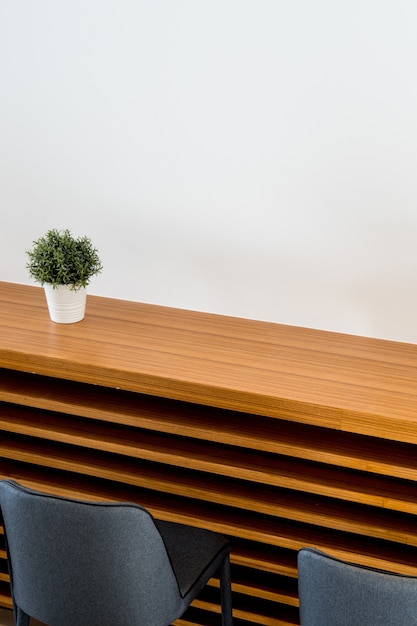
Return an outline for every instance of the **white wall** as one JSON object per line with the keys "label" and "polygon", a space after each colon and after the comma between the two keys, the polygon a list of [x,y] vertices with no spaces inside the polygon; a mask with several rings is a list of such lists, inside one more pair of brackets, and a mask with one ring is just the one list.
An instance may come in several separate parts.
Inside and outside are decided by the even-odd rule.
{"label": "white wall", "polygon": [[0,280],[28,283],[24,251],[51,227],[69,227],[77,235],[88,235],[99,248],[106,270],[90,284],[90,293],[417,343],[417,80],[417,2],[411,0],[4,0],[0,4],[0,201],[2,221],[0,240]]}

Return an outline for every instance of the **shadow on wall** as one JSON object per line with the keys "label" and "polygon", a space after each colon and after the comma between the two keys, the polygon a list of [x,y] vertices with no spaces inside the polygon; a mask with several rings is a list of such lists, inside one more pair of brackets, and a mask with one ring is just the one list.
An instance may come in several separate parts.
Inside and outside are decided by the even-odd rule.
{"label": "shadow on wall", "polygon": [[352,300],[358,308],[366,312],[369,321],[372,336],[411,343],[417,343],[417,223],[409,222],[392,222],[386,221],[370,225],[363,230],[358,246],[360,256],[363,260],[363,273],[355,277],[352,289]]}
{"label": "shadow on wall", "polygon": [[417,224],[382,222],[378,224],[345,224],[343,229],[334,224],[326,231],[318,229],[303,241],[286,239],[267,246],[255,245],[246,232],[237,240],[232,237],[212,240],[199,230],[181,231],[181,237],[172,238],[170,229],[148,224],[137,237],[135,229],[125,231],[126,245],[115,263],[110,243],[107,253],[105,240],[102,247],[105,272],[91,284],[91,293],[169,306],[366,336],[417,343],[417,290],[413,287],[417,279],[417,252],[415,247]]}
{"label": "shadow on wall", "polygon": [[[364,328],[370,333],[369,323],[363,312],[355,309],[350,288],[340,281],[335,284],[335,276],[329,269],[318,264],[305,265],[301,260],[289,255],[273,255],[268,252],[240,250],[221,247],[216,248],[201,248],[184,251],[181,266],[176,268],[183,280],[186,273],[189,287],[189,296],[181,295],[182,305],[185,308],[259,320],[345,332],[348,326],[352,334],[364,334]],[[170,287],[173,298],[175,293],[175,275],[170,272]]]}
{"label": "shadow on wall", "polygon": [[374,277],[361,285],[356,285],[356,299],[358,306],[367,311],[370,329],[370,336],[417,344],[417,291],[414,287],[417,275],[415,273],[411,276],[401,275],[397,278],[389,281]]}
{"label": "shadow on wall", "polygon": [[194,250],[191,258],[184,259],[184,271],[188,270],[190,285],[198,286],[190,300],[190,307],[249,318],[406,342],[417,343],[417,250],[414,243],[417,238],[417,226],[413,224],[384,223],[361,231],[360,236],[345,237],[339,244],[327,249],[323,242],[317,242],[317,255],[308,263],[289,253],[274,256],[268,251],[249,251],[241,249]]}

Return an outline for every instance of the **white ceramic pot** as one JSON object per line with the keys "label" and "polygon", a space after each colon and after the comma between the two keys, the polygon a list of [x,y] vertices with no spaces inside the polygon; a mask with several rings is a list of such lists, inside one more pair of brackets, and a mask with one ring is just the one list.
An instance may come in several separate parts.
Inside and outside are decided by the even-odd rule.
{"label": "white ceramic pot", "polygon": [[68,324],[80,321],[84,318],[86,305],[86,289],[83,287],[76,290],[72,290],[70,285],[61,285],[54,288],[49,284],[45,284],[44,286],[50,317],[53,322]]}

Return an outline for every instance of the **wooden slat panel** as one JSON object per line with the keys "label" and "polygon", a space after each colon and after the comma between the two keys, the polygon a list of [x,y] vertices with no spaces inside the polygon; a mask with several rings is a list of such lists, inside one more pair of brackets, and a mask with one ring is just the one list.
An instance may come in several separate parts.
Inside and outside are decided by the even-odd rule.
{"label": "wooden slat panel", "polygon": [[[0,477],[11,477],[35,489],[82,499],[127,500],[145,505],[156,517],[220,531],[231,537],[235,625],[295,626],[298,622],[296,554],[301,547],[311,545],[352,562],[417,576],[417,453],[417,346],[406,345],[92,297],[83,323],[63,326],[49,322],[41,289],[0,283]],[[214,579],[176,626],[216,626],[219,622],[218,581]],[[10,606],[3,537],[0,530],[0,605]]]}
{"label": "wooden slat panel", "polygon": [[[31,411],[13,406],[3,406],[0,416],[0,427],[7,431],[119,454],[136,458],[220,475],[272,486],[295,490],[403,512],[417,513],[417,494],[413,482],[391,479],[385,473],[384,478],[364,475],[357,481],[352,481],[352,474],[344,470],[315,463],[305,463],[300,460],[276,455],[265,455],[252,451],[205,443],[182,437],[168,439],[145,431],[110,427],[106,424],[75,419],[54,414],[36,413],[36,419]],[[413,447],[402,445],[403,460],[411,465],[417,461]],[[382,458],[386,445],[384,440],[382,451],[378,451],[375,444],[374,457],[378,453]],[[398,474],[396,467],[391,467],[391,473],[395,478]],[[413,473],[409,466],[407,476]]]}
{"label": "wooden slat panel", "polygon": [[[281,557],[274,562],[274,548],[296,551],[305,545],[320,546],[343,558],[356,562],[386,569],[392,568],[399,572],[417,574],[417,548],[385,541],[381,543],[368,537],[337,532],[330,529],[295,523],[277,518],[261,516],[253,512],[245,512],[244,516],[235,510],[212,506],[202,508],[196,503],[187,500],[158,495],[120,485],[101,483],[96,479],[85,480],[72,474],[65,474],[36,471],[32,465],[25,468],[24,464],[9,463],[10,470],[4,462],[0,472],[0,477],[8,477],[13,470],[14,478],[31,487],[59,495],[67,495],[89,499],[118,499],[135,501],[144,505],[158,518],[184,523],[199,527],[206,527],[238,539],[244,539],[253,547],[251,551],[246,551],[246,557],[241,556],[241,548],[237,547],[234,557],[234,562],[252,567],[257,566],[266,571],[281,573]],[[266,549],[262,550],[257,543],[264,544]]]}
{"label": "wooden slat panel", "polygon": [[[152,465],[140,464],[124,459],[123,466],[119,457],[105,456],[88,451],[61,446],[56,448],[44,442],[18,438],[9,438],[5,436],[0,443],[0,457],[11,459],[60,470],[75,472],[85,476],[92,476],[186,498],[201,500],[205,503],[209,503],[251,511],[256,511],[261,515],[270,516],[371,537],[375,537],[417,546],[417,536],[414,519],[385,509],[354,507],[326,498],[320,499],[311,495],[295,493],[280,489],[273,490],[246,482],[239,483],[220,480],[215,477],[205,474],[194,475],[171,468],[168,474],[165,467],[159,468]],[[412,494],[415,501],[417,494]]]}
{"label": "wooden slat panel", "polygon": [[[242,447],[247,455],[247,449],[277,454],[375,473],[413,480],[417,477],[417,458],[414,445],[305,425],[301,429],[298,424],[268,419],[259,416],[212,409],[201,405],[192,405],[102,388],[97,394],[97,387],[15,372],[0,369],[0,400],[40,409],[79,416],[137,428],[198,439]],[[26,424],[35,436],[43,436],[37,433],[46,417],[41,413],[39,427],[29,411]],[[61,440],[66,436],[65,425],[55,418],[45,427],[57,430],[62,426]],[[8,428],[13,422],[11,414],[0,425]],[[15,432],[23,432],[21,424]],[[19,420],[24,421],[23,412]]]}

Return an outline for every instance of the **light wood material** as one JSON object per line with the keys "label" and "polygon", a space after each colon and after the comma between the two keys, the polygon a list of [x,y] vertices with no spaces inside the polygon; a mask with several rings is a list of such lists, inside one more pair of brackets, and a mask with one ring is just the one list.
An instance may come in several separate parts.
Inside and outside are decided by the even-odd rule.
{"label": "light wood material", "polygon": [[[52,493],[91,499],[132,500],[145,505],[158,517],[222,531],[231,537],[235,618],[238,624],[297,625],[296,552],[305,545],[313,545],[354,562],[417,575],[417,346],[89,296],[85,320],[75,325],[60,325],[50,322],[41,288],[0,282],[0,477],[11,477]],[[218,615],[218,589],[214,580],[181,623],[212,626]],[[9,605],[5,554],[0,535],[0,604]]]}

